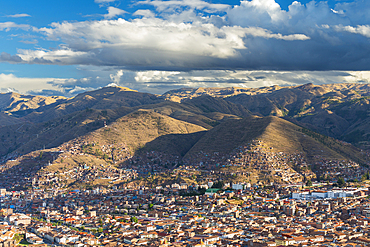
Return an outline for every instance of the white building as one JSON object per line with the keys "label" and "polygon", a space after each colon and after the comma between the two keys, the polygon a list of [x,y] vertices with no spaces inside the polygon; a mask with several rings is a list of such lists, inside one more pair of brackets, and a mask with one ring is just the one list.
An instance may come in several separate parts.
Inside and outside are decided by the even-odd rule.
{"label": "white building", "polygon": [[332,199],[337,198],[352,197],[356,194],[355,193],[360,191],[364,189],[361,188],[348,188],[344,189],[334,189],[330,191],[319,190],[313,191],[305,191],[294,193],[292,193],[292,199],[302,200],[319,199]]}
{"label": "white building", "polygon": [[232,184],[232,189],[237,190],[243,190],[244,188],[245,187],[241,184]]}

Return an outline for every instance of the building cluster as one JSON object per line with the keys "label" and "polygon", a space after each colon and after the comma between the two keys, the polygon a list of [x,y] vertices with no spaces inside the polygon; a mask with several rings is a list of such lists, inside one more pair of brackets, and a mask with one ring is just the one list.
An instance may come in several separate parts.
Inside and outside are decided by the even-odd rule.
{"label": "building cluster", "polygon": [[89,190],[45,189],[36,189],[24,191],[8,191],[1,188],[0,233],[0,246],[12,244],[16,241],[22,241],[28,244],[52,246],[130,246],[245,246],[364,246],[370,244],[369,232],[370,208],[369,189],[365,186],[358,188],[334,188],[330,185],[321,184],[317,187],[302,188],[302,184],[298,185],[283,185],[263,186],[256,184],[227,184],[221,189],[210,188],[214,184],[211,180],[205,193],[196,193],[185,197],[183,192],[198,192],[196,187],[184,184],[175,184],[151,189],[147,187],[126,188],[97,188]]}
{"label": "building cluster", "polygon": [[326,159],[322,158],[321,160],[315,163],[315,170],[320,174],[321,174],[322,179],[326,179],[329,180],[338,177],[338,176],[346,178],[348,180],[356,180],[356,179],[360,181],[362,176],[369,170],[366,166],[361,166],[357,163],[353,161],[349,160],[340,160]]}
{"label": "building cluster", "polygon": [[[185,162],[189,162],[196,165],[198,167],[211,168],[216,169],[216,172],[224,174],[224,175],[233,174],[246,176],[248,180],[253,181],[257,180],[276,181],[280,181],[292,184],[317,177],[311,168],[311,165],[306,161],[306,157],[301,153],[288,154],[283,152],[274,152],[272,148],[267,146],[263,141],[257,140],[253,140],[252,142],[247,144],[248,145],[238,147],[232,155],[224,155],[218,152],[211,153],[200,152]],[[225,170],[221,170],[225,167],[226,168],[231,167],[235,169]],[[221,168],[220,171],[216,168]]]}
{"label": "building cluster", "polygon": [[237,153],[227,160],[226,165],[248,167],[255,169],[270,176],[279,178],[286,183],[294,183],[302,181],[304,178],[309,179],[315,176],[311,169],[310,165],[306,161],[305,157],[300,153],[289,154],[282,152],[273,152],[273,148],[269,148],[261,141],[254,141],[246,146],[244,146],[239,148]]}
{"label": "building cluster", "polygon": [[217,152],[210,154],[203,152],[194,155],[188,159],[182,160],[180,156],[170,155],[160,152],[152,151],[142,152],[138,155],[133,155],[123,143],[103,144],[76,139],[53,149],[34,152],[8,161],[0,166],[0,186],[10,189],[49,188],[65,188],[73,186],[78,187],[82,186],[93,187],[97,184],[113,185],[130,181],[138,177],[146,177],[150,174],[168,175],[178,168],[188,167],[188,174],[192,170],[193,174],[201,172],[203,176],[198,176],[193,182],[197,184],[203,183],[210,179],[224,179],[225,177],[234,178],[239,176],[240,180],[252,183],[260,181],[266,184],[279,182],[285,184],[293,184],[304,181],[315,179],[316,175],[312,170],[318,173],[318,179],[323,179],[329,181],[335,180],[339,177],[343,177],[347,180],[358,180],[370,170],[352,161],[342,160],[328,160],[321,157],[315,157],[316,163],[309,164],[306,157],[300,152],[289,154],[282,152],[277,152],[260,140],[254,140],[249,143],[234,150],[230,156]]}
{"label": "building cluster", "polygon": [[341,189],[337,188],[339,189],[334,189],[329,191],[321,190],[310,190],[308,189],[303,191],[295,192],[292,193],[292,198],[295,199],[302,199],[306,200],[315,199],[328,199],[343,198],[356,196],[361,195],[365,195],[365,191],[368,189],[360,188]]}
{"label": "building cluster", "polygon": [[172,168],[180,164],[181,162],[181,156],[171,155],[163,152],[151,151],[146,151],[148,152],[143,152],[138,155],[133,156],[132,158],[125,161],[122,165],[123,168],[131,169],[135,169],[138,173],[138,174],[143,176],[148,174],[148,172],[152,173],[168,172]]}
{"label": "building cluster", "polygon": [[[111,145],[104,145],[97,147],[97,144],[89,144],[77,142],[75,143],[68,143],[64,144],[58,148],[47,151],[40,151],[31,153],[17,158],[18,159],[10,160],[0,166],[0,186],[4,188],[21,189],[27,189],[33,187],[41,187],[58,188],[69,187],[72,183],[88,184],[97,181],[102,181],[108,183],[117,183],[127,181],[136,178],[138,174],[136,170],[132,169],[120,169],[113,165],[111,161],[105,161],[104,157],[108,157],[107,160],[111,159],[120,160],[121,151],[126,152],[124,146],[120,149]],[[79,158],[77,163],[76,158],[84,157],[88,161],[92,156],[96,156],[96,153],[101,156],[99,160],[95,159],[95,161],[101,161],[100,163],[92,162],[81,163]],[[107,153],[111,153],[109,157]],[[97,152],[92,154],[90,152]]]}

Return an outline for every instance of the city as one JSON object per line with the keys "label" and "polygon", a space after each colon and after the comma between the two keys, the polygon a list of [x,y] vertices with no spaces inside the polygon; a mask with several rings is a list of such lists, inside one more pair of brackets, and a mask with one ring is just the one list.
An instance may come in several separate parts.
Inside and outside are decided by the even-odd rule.
{"label": "city", "polygon": [[123,247],[127,246],[176,247],[355,247],[370,246],[370,0],[51,0],[0,0],[0,247]]}
{"label": "city", "polygon": [[151,246],[332,246],[364,246],[370,243],[368,222],[370,214],[369,184],[363,183],[360,187],[356,186],[339,188],[327,183],[318,183],[308,186],[301,184],[279,185],[225,184],[211,181],[201,188],[176,184],[152,189],[147,187],[129,188],[98,188],[91,190],[36,189],[18,192],[1,189],[1,246],[15,246],[17,237],[24,236],[21,243],[31,243],[35,246],[130,246],[134,245]]}

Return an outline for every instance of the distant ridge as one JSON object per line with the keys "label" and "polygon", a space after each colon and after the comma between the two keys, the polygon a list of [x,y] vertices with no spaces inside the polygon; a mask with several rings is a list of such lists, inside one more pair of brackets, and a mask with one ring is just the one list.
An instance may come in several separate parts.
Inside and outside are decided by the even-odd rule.
{"label": "distant ridge", "polygon": [[13,113],[19,111],[24,111],[32,109],[36,109],[40,107],[49,105],[57,102],[59,103],[65,100],[66,98],[65,97],[57,96],[50,96],[48,97],[44,96],[40,96],[24,95],[17,93],[11,92],[9,93],[0,93],[0,111],[2,112]]}

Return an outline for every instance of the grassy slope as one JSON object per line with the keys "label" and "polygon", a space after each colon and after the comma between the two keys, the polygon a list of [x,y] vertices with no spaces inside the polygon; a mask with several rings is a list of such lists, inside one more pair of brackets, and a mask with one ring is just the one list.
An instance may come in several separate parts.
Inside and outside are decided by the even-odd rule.
{"label": "grassy slope", "polygon": [[4,155],[9,151],[15,151],[19,154],[23,154],[38,149],[55,147],[70,140],[86,134],[104,126],[104,121],[108,122],[113,121],[119,117],[128,113],[135,109],[122,107],[118,109],[105,111],[89,109],[73,113],[59,118],[53,119],[47,122],[35,124],[27,123],[9,126],[7,126],[0,128],[0,155]]}
{"label": "grassy slope", "polygon": [[[189,134],[207,130],[200,126],[189,123],[179,120],[157,113],[152,110],[138,110],[119,119],[108,127],[106,128],[102,128],[86,136],[86,140],[96,141],[102,144],[103,143],[110,144],[118,142],[124,142],[131,151],[134,152],[144,147],[147,143],[152,141],[161,136],[172,134]],[[164,143],[162,147],[168,147],[169,143]],[[164,150],[159,143],[158,149]]]}
{"label": "grassy slope", "polygon": [[44,106],[52,104],[56,102],[61,102],[65,100],[65,98],[64,97],[56,96],[47,97],[43,96],[23,95],[16,93],[0,93],[0,111],[6,111],[12,113],[19,111],[23,111],[31,109],[36,109],[42,106]]}
{"label": "grassy slope", "polygon": [[[145,109],[152,110],[158,113],[183,121],[187,122],[204,127],[204,128],[209,129],[217,125],[221,122],[228,119],[241,119],[239,117],[250,113],[244,108],[240,115],[237,106],[234,112],[232,108],[228,110],[229,103],[225,101],[221,102],[217,110],[209,111],[205,111],[201,108],[205,105],[213,106],[212,101],[208,101],[207,103],[200,107],[190,101],[184,104],[181,104],[169,101],[165,101],[157,104],[151,105],[145,105],[140,108]],[[222,103],[224,103],[225,107]],[[219,101],[218,99],[215,100]]]}

